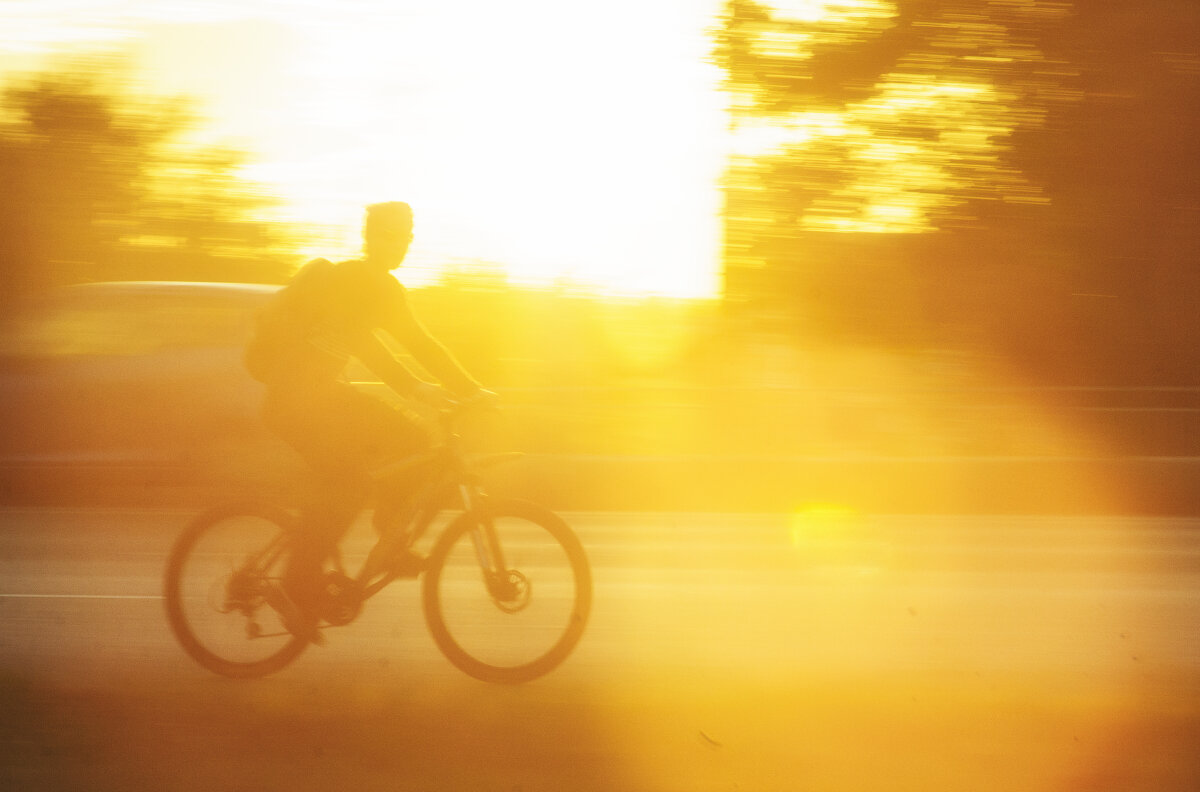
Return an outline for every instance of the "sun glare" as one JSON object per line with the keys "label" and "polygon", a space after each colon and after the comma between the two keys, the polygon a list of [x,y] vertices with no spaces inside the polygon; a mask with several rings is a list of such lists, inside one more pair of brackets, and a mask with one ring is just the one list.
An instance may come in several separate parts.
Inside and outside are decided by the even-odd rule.
{"label": "sun glare", "polygon": [[361,206],[383,198],[408,200],[416,211],[416,237],[402,278],[415,285],[436,279],[447,264],[483,263],[520,285],[562,284],[617,295],[715,296],[719,288],[719,177],[727,151],[717,69],[706,62],[707,34],[720,4],[687,12],[627,1],[579,12],[545,0],[528,0],[502,9],[488,3],[422,4],[394,17],[339,18],[341,36],[328,37],[327,14],[288,20],[298,40],[286,64],[278,67],[284,98],[271,100],[294,123],[261,125],[253,141],[263,156],[250,174],[279,187],[289,218],[336,229],[328,256],[354,252]]}
{"label": "sun glare", "polygon": [[36,54],[123,49],[133,54],[148,91],[192,96],[214,142],[227,143],[250,153],[244,174],[283,199],[275,216],[321,230],[330,248],[314,255],[354,255],[363,205],[393,198],[413,203],[419,223],[404,278],[414,283],[435,280],[443,269],[474,261],[502,269],[512,283],[565,283],[610,294],[712,297],[719,291],[719,179],[727,148],[719,70],[707,59],[721,0],[676,4],[623,0],[575,6],[554,0],[374,2],[349,5],[332,0],[287,4],[266,0],[209,3],[97,2],[83,18],[68,0],[48,0],[40,5],[22,4],[17,26],[0,43]]}

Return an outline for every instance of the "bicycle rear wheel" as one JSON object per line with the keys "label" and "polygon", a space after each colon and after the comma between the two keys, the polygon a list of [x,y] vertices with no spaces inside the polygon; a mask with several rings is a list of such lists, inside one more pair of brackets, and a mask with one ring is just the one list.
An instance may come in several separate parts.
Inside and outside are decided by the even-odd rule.
{"label": "bicycle rear wheel", "polygon": [[[522,501],[488,501],[481,507],[457,517],[437,540],[429,558],[423,582],[423,604],[426,621],[437,646],[458,669],[487,682],[518,683],[534,679],[554,669],[570,654],[582,636],[591,607],[592,583],[587,558],[578,539],[562,519],[537,505]],[[495,545],[489,540],[488,522],[494,529]]]}
{"label": "bicycle rear wheel", "polygon": [[283,668],[305,649],[309,641],[290,634],[270,601],[277,601],[279,583],[288,554],[293,519],[286,512],[261,504],[239,504],[211,510],[197,517],[178,538],[169,556],[164,579],[166,612],[172,630],[187,654],[210,671],[233,678],[259,677]]}

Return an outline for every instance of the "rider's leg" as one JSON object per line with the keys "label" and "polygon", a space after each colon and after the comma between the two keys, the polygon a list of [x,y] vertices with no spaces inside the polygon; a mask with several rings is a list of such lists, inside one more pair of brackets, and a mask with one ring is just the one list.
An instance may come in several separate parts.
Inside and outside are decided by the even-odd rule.
{"label": "rider's leg", "polygon": [[314,614],[324,583],[323,564],[336,553],[339,542],[346,533],[365,504],[369,487],[365,478],[359,476],[320,476],[310,491],[308,502],[301,506],[299,541],[295,543],[284,574],[283,589],[298,609],[308,614]]}
{"label": "rider's leg", "polygon": [[307,464],[308,470],[301,481],[300,530],[289,556],[282,583],[291,628],[304,628],[303,622],[316,624],[315,612],[323,584],[323,564],[329,558],[365,503],[369,487],[346,427],[353,424],[353,415],[346,409],[339,389],[333,387],[317,392],[268,394],[263,419],[273,431],[295,449]]}
{"label": "rider's leg", "polygon": [[367,501],[370,489],[368,471],[384,460],[419,451],[429,446],[429,436],[419,425],[397,409],[348,386],[334,385],[316,394],[307,394],[303,401],[289,400],[286,394],[274,403],[269,398],[265,416],[272,428],[301,454],[314,474],[317,484],[308,488],[309,502],[302,509],[302,534],[284,575],[284,591],[300,612],[313,616],[323,582],[322,567]]}
{"label": "rider's leg", "polygon": [[[382,465],[416,455],[432,446],[431,436],[414,417],[406,411],[359,392],[346,396],[346,405],[351,405],[354,418],[348,432],[356,439],[350,445],[354,450],[356,464],[363,470],[376,470]],[[381,529],[387,526],[392,517],[402,517],[408,497],[434,472],[427,464],[415,464],[380,482],[374,522],[376,528]]]}

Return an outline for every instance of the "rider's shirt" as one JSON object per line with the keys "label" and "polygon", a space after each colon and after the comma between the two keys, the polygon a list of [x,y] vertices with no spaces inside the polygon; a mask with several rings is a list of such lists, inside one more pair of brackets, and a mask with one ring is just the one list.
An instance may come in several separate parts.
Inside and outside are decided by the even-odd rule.
{"label": "rider's shirt", "polygon": [[258,335],[264,339],[259,357],[267,359],[260,377],[276,394],[289,393],[298,397],[329,386],[337,382],[351,356],[374,368],[388,368],[374,372],[394,387],[395,361],[376,333],[382,330],[406,347],[416,360],[455,393],[471,393],[479,387],[424,329],[412,314],[404,287],[389,273],[362,260],[349,260],[335,264],[325,259],[316,259],[306,264],[280,294],[276,302],[260,320]]}

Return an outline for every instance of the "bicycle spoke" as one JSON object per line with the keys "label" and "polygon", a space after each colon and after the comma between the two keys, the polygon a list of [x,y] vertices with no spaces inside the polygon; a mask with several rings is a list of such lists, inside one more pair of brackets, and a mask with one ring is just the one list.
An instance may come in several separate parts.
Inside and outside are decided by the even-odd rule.
{"label": "bicycle spoke", "polygon": [[182,536],[172,554],[167,576],[167,608],[172,627],[187,652],[209,669],[230,676],[257,676],[282,666],[301,651],[304,643],[288,632],[278,612],[270,605],[270,586],[278,586],[286,556],[284,534],[278,520],[260,514],[231,512],[202,517]]}
{"label": "bicycle spoke", "polygon": [[[435,549],[426,579],[426,614],[436,641],[451,660],[469,674],[496,681],[519,681],[545,672],[563,660],[580,636],[590,603],[590,576],[579,543],[559,519],[530,507],[523,507],[519,513],[496,512],[491,533],[466,523],[451,527]],[[503,559],[503,568],[491,568],[498,557]],[[502,552],[497,552],[489,536],[493,534]]]}

